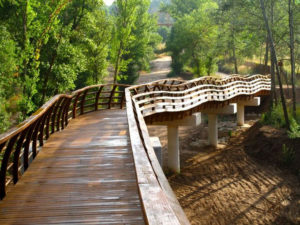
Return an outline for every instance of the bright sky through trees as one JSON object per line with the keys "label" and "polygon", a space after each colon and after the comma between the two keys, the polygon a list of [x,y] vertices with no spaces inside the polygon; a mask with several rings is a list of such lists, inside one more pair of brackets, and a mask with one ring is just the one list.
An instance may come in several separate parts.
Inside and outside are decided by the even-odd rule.
{"label": "bright sky through trees", "polygon": [[104,0],[105,4],[110,6],[114,1],[115,0]]}

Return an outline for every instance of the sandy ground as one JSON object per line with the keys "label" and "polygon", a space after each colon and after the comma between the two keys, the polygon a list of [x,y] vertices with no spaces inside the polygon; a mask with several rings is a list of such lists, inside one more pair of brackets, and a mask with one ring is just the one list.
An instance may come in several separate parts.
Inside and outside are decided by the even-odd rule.
{"label": "sandy ground", "polygon": [[[285,173],[272,165],[260,163],[248,156],[244,150],[244,133],[242,133],[250,127],[240,128],[236,127],[234,117],[224,117],[220,119],[219,137],[220,144],[217,149],[210,147],[206,145],[207,133],[207,124],[204,122],[201,126],[192,128],[186,127],[180,127],[181,170],[181,174],[174,174],[169,176],[169,181],[183,208],[192,224],[225,224],[300,224],[300,188],[299,181],[293,176]],[[141,76],[138,83],[150,82],[154,80],[166,78],[166,74],[169,72],[170,58],[165,56],[152,62],[152,72]],[[167,140],[167,131],[165,127],[151,126],[149,128],[150,135],[159,137],[163,147],[164,163],[166,166],[167,158],[166,148]],[[246,118],[246,123],[253,124],[258,117],[257,115],[253,115]]]}

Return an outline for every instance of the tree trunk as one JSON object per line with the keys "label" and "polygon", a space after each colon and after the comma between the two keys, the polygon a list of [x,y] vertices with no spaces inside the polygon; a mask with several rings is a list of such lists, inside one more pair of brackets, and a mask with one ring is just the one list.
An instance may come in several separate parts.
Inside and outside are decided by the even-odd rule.
{"label": "tree trunk", "polygon": [[45,73],[45,77],[43,83],[42,92],[42,96],[40,104],[41,106],[44,103],[47,91],[47,87],[49,79],[50,74],[52,71],[52,69],[54,65],[57,55],[56,49],[54,54],[53,52],[53,54],[48,71]]}
{"label": "tree trunk", "polygon": [[121,58],[121,54],[123,46],[123,42],[121,40],[120,46],[118,50],[118,53],[115,66],[114,75],[114,79],[113,83],[116,84],[117,82],[117,77],[119,73],[119,67]]}
{"label": "tree trunk", "polygon": [[272,106],[274,102],[277,106],[278,103],[276,91],[276,83],[275,70],[275,66],[274,57],[272,55],[272,50],[271,52],[271,71],[270,69],[271,75],[271,96],[272,102],[271,106]]}
{"label": "tree trunk", "polygon": [[[275,102],[276,106],[278,103],[276,89],[276,82],[275,67],[275,63],[273,53],[271,49],[270,48],[271,63],[271,67],[270,71],[271,75],[271,93],[272,103],[271,108],[273,105],[273,103]],[[271,18],[271,28],[273,28],[274,20],[274,2],[275,1],[271,0],[271,14],[270,12]],[[268,32],[267,35],[266,40],[269,40],[268,36]],[[269,45],[269,41],[267,41],[268,47]],[[266,69],[268,68],[266,67],[265,67]]]}
{"label": "tree trunk", "polygon": [[235,74],[238,74],[239,73],[238,68],[237,60],[236,55],[235,38],[234,31],[232,34],[232,45],[233,57],[235,70]]}
{"label": "tree trunk", "polygon": [[264,1],[265,0],[260,0],[260,4],[261,6],[262,12],[264,19],[266,28],[268,32],[269,42],[270,40],[270,45],[272,52],[272,56],[275,64],[276,72],[280,89],[280,93],[282,104],[284,115],[285,120],[287,128],[290,129],[290,125],[289,121],[288,114],[287,110],[285,97],[283,91],[281,79],[279,72],[277,57],[276,52],[274,45],[272,33],[270,28],[269,25],[265,10]]}
{"label": "tree trunk", "polygon": [[62,35],[63,27],[62,27],[59,34],[60,34],[59,40],[58,41],[55,47],[53,54],[51,58],[50,65],[48,70],[45,74],[44,83],[43,81],[42,96],[40,105],[42,105],[44,103],[47,91],[47,87],[49,79],[49,77],[51,73],[57,57],[57,51],[60,45],[62,39]]}
{"label": "tree trunk", "polygon": [[293,115],[295,119],[296,117],[296,97],[295,78],[295,59],[294,40],[294,26],[293,13],[293,9],[295,5],[295,0],[289,0],[289,22],[290,40],[290,55],[291,73],[292,89],[292,93],[293,111]]}
{"label": "tree trunk", "polygon": [[194,62],[196,66],[196,72],[197,76],[200,76],[200,65],[199,60],[196,56],[194,51],[192,54]]}
{"label": "tree trunk", "polygon": [[[23,16],[22,14],[23,36],[23,43],[22,50],[25,52],[27,48],[27,0],[24,6],[22,7],[24,7]],[[24,70],[22,71],[24,79],[25,79],[25,77],[27,73],[27,61],[25,58],[23,61]]]}
{"label": "tree trunk", "polygon": [[269,73],[268,70],[269,52],[269,40],[267,35],[266,39],[266,43],[265,41],[266,47],[265,51],[264,66],[264,70],[265,74],[268,74]]}

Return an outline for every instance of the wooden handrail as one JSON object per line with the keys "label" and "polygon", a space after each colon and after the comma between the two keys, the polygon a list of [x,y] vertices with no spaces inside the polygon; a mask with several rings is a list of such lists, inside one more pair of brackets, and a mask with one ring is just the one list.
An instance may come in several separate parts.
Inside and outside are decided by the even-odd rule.
{"label": "wooden handrail", "polygon": [[[51,134],[63,129],[68,125],[70,108],[73,116],[70,119],[77,117],[77,108],[80,97],[83,99],[80,103],[80,114],[82,114],[100,109],[117,108],[123,108],[125,102],[116,95],[122,92],[124,96],[124,91],[114,92],[118,88],[124,88],[129,87],[128,85],[118,84],[106,84],[104,85],[94,85],[86,87],[76,91],[69,95],[63,94],[57,95],[48,101],[31,116],[23,122],[0,136],[0,155],[3,159],[0,162],[0,199],[4,198],[6,194],[6,186],[12,182],[17,183],[20,177],[20,168],[23,168],[24,172],[29,167],[30,157],[35,158],[38,153],[38,145],[43,146],[45,140],[47,140]],[[101,103],[101,107],[99,107],[99,101],[107,99],[107,96],[102,96],[100,91],[105,89],[109,94],[110,101],[108,102]],[[89,100],[85,98],[89,94],[90,90],[96,90],[96,92],[90,93],[96,96]],[[92,107],[90,107],[90,101],[93,101]],[[20,156],[23,151],[22,161]]]}
{"label": "wooden handrail", "polygon": [[[45,104],[34,114],[18,126],[0,136],[0,153],[3,157],[1,164],[0,177],[0,199],[6,195],[6,186],[11,182],[19,182],[19,169],[22,164],[20,156],[23,150],[23,166],[25,171],[28,167],[30,154],[34,157],[38,152],[37,141],[41,147],[44,141],[50,137],[50,131],[55,132],[65,128],[69,120],[81,114],[100,109],[107,109],[115,107],[122,108],[126,104],[130,138],[136,172],[138,188],[146,222],[150,224],[167,224],[171,225],[182,224],[190,224],[169,184],[155,155],[150,139],[145,120],[150,116],[169,113],[193,112],[203,105],[216,102],[227,103],[237,98],[251,97],[269,92],[271,87],[269,76],[255,75],[246,77],[235,76],[224,79],[218,79],[207,77],[186,81],[175,79],[166,79],[135,86],[109,84],[105,85],[94,85],[75,91],[70,95],[58,95],[54,97]],[[13,167],[11,174],[12,178],[7,177],[7,171]]]}
{"label": "wooden handrail", "polygon": [[[176,79],[159,81],[130,87],[125,90],[129,130],[140,194],[145,216],[149,224],[189,224],[188,220],[176,198],[165,176],[155,155],[150,139],[145,120],[148,115],[155,115],[166,112],[178,113],[196,109],[203,104],[210,102],[227,102],[238,97],[249,97],[270,91],[271,85],[269,76],[255,75],[245,77],[235,76],[224,79],[217,79],[209,77],[205,77],[189,81],[181,81]],[[159,195],[160,201],[156,200]],[[147,197],[151,195],[151,198]]]}

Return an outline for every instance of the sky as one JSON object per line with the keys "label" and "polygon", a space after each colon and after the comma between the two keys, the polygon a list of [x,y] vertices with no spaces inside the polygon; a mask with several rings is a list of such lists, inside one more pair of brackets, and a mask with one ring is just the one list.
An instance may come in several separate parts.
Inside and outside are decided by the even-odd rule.
{"label": "sky", "polygon": [[104,0],[104,2],[106,5],[110,5],[115,1],[113,0]]}

